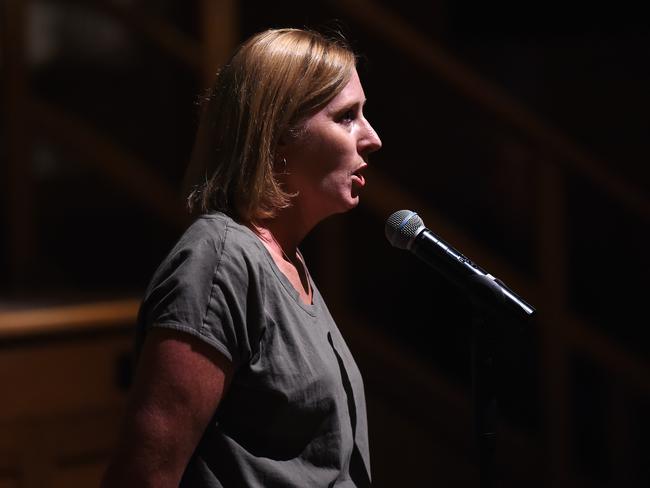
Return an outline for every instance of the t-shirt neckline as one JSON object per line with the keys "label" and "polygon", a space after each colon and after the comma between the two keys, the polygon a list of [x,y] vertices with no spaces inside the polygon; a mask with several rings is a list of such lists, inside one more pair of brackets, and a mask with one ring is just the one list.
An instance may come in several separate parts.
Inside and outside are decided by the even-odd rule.
{"label": "t-shirt neckline", "polygon": [[244,228],[254,240],[256,244],[261,250],[269,263],[271,268],[283,287],[300,308],[301,308],[311,316],[316,316],[316,304],[318,292],[305,263],[305,269],[307,272],[307,278],[313,291],[312,296],[312,304],[306,304],[300,297],[299,293],[287,277],[278,266],[269,251],[251,229],[245,225],[232,221]]}

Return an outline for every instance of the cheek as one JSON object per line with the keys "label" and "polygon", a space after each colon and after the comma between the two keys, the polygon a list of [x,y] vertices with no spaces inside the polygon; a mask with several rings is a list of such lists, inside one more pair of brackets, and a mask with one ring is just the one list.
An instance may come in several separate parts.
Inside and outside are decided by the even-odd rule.
{"label": "cheek", "polygon": [[304,157],[300,163],[301,167],[296,170],[301,173],[307,178],[312,181],[319,181],[336,179],[342,172],[345,167],[344,161],[345,159],[345,153],[336,145],[322,141],[322,144],[314,144],[310,149],[304,153]]}
{"label": "cheek", "polygon": [[354,154],[345,143],[347,141],[336,140],[327,145],[323,145],[318,154],[314,170],[319,172],[321,178],[325,179],[334,184],[340,184],[349,180],[351,167],[354,163]]}
{"label": "cheek", "polygon": [[349,167],[345,154],[338,152],[332,152],[326,153],[323,151],[319,158],[318,164],[314,165],[312,177],[317,186],[329,193],[338,193],[345,190],[350,186],[351,182],[349,171]]}
{"label": "cheek", "polygon": [[354,149],[351,145],[347,134],[337,133],[336,129],[329,128],[325,130],[313,131],[304,139],[289,149],[285,155],[290,162],[288,169],[291,174],[291,182],[302,187],[325,187],[340,186],[348,177],[350,163],[354,155]]}
{"label": "cheek", "polygon": [[335,202],[347,201],[351,197],[356,196],[352,181],[348,171],[342,169],[338,169],[329,172],[325,178],[320,181],[320,189],[319,193],[328,201]]}

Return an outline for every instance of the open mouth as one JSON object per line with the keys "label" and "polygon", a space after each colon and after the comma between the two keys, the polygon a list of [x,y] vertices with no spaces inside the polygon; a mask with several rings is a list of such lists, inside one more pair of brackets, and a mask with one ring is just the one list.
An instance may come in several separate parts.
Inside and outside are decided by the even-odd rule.
{"label": "open mouth", "polygon": [[358,169],[354,172],[352,174],[353,180],[357,182],[357,184],[361,186],[362,188],[365,184],[365,179],[362,173],[362,172],[365,168],[365,166],[363,167]]}

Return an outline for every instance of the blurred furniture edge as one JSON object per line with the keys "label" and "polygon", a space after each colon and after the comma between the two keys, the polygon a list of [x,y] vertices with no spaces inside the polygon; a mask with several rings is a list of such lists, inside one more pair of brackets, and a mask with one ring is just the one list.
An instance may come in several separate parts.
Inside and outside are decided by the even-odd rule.
{"label": "blurred furniture edge", "polygon": [[138,300],[126,299],[69,305],[0,309],[0,384],[3,390],[0,408],[0,487],[68,487],[97,486],[116,438],[130,380],[133,336]]}

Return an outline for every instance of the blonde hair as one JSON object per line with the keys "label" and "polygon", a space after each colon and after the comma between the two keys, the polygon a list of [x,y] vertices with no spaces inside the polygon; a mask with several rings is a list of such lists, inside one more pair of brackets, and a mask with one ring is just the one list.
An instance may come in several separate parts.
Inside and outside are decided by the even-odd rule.
{"label": "blonde hair", "polygon": [[342,38],[331,39],[313,31],[297,29],[271,29],[255,35],[242,44],[232,57],[231,61],[218,72],[214,85],[204,102],[202,120],[198,131],[191,162],[185,179],[193,188],[188,198],[189,209],[203,212],[222,211],[243,222],[273,217],[279,209],[289,206],[291,195],[284,191],[275,176],[276,150],[281,138],[297,137],[306,118],[322,108],[342,90],[350,79],[356,60],[354,54]]}

